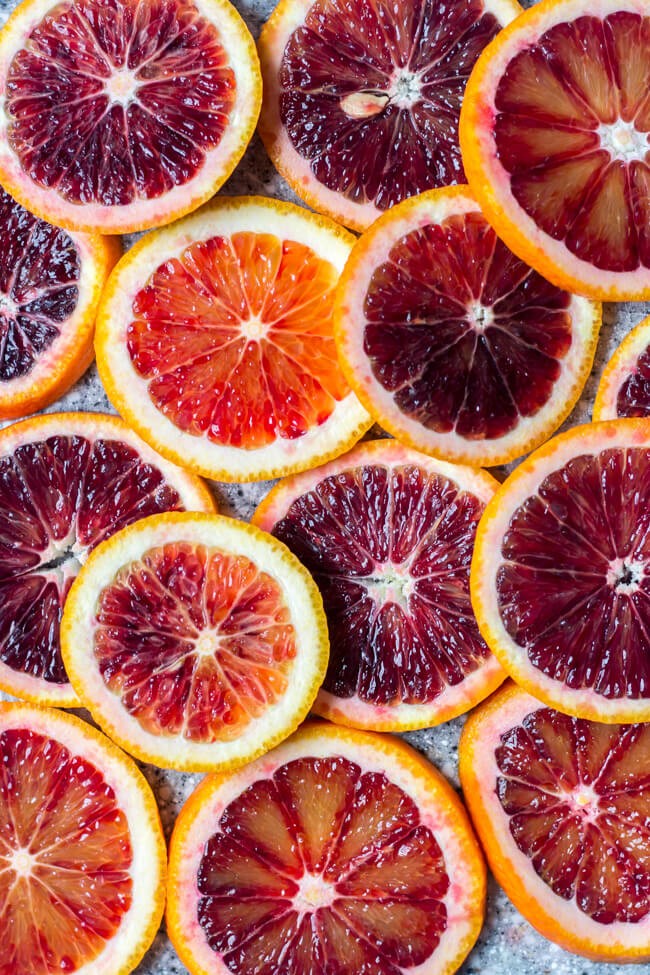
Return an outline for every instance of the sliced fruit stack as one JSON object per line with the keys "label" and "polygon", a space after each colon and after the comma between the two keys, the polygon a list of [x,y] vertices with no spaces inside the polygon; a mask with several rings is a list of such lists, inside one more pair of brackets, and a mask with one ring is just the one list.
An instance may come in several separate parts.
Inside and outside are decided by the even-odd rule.
{"label": "sliced fruit stack", "polygon": [[499,483],[482,471],[437,461],[404,447],[392,439],[365,443],[321,469],[288,478],[273,489],[255,512],[253,521],[286,543],[313,575],[321,590],[328,619],[331,653],[328,674],[313,708],[322,716],[356,727],[387,731],[432,726],[469,710],[503,681],[505,674],[481,637],[470,605],[469,574],[477,523]]}

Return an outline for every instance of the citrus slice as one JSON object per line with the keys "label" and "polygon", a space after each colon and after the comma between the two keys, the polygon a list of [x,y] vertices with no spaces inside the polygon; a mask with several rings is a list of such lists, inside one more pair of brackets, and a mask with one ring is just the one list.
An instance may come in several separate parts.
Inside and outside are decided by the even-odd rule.
{"label": "citrus slice", "polygon": [[73,685],[99,725],[120,745],[139,759],[167,768],[200,771],[235,768],[264,753],[292,732],[308,713],[327,668],[328,642],[321,597],[310,575],[284,545],[250,525],[216,515],[172,512],[143,519],[104,542],[91,555],[71,588],[65,607],[61,631],[63,657]]}
{"label": "citrus slice", "polygon": [[460,123],[460,141],[466,176],[487,219],[512,251],[560,287],[607,301],[650,297],[650,106],[647,83],[650,66],[650,19],[644,6],[632,7],[616,0],[604,0],[595,12],[587,0],[544,0],[527,11],[494,40],[479,59],[468,82]]}
{"label": "citrus slice", "polygon": [[470,604],[469,573],[477,522],[498,484],[488,473],[431,459],[387,439],[362,443],[350,453],[319,469],[290,477],[276,485],[259,506],[252,521],[284,542],[309,570],[320,588],[328,621],[331,648],[329,669],[313,710],[341,724],[381,731],[399,731],[433,726],[467,711],[496,688],[506,675],[480,635]]}
{"label": "citrus slice", "polygon": [[340,0],[281,0],[262,30],[259,45],[264,81],[264,96],[259,131],[274,164],[299,196],[313,207],[360,231],[396,203],[433,187],[465,181],[457,134],[460,108],[467,79],[481,51],[522,9],[514,0],[451,0],[445,4],[406,0],[370,4]]}
{"label": "citrus slice", "polygon": [[593,417],[595,421],[615,419],[621,417],[650,417],[650,315],[636,326],[624,339],[609,361],[602,375],[594,404]]}
{"label": "citrus slice", "polygon": [[117,234],[162,225],[198,207],[215,193],[236,166],[253,134],[261,101],[261,77],[254,43],[241,17],[227,0],[168,0],[153,2],[134,0],[22,0],[0,35],[0,93],[4,96],[0,124],[0,182],[22,204],[37,215],[70,229]]}
{"label": "citrus slice", "polygon": [[313,466],[347,450],[372,423],[340,374],[331,324],[334,289],[355,238],[331,222],[285,202],[257,197],[219,199],[193,217],[142,239],[119,263],[108,284],[98,316],[96,347],[99,372],[111,401],[132,427],[165,457],[222,482],[266,479]]}
{"label": "citrus slice", "polygon": [[2,702],[0,706],[0,927],[2,934],[1,975],[58,975],[79,972],[85,975],[127,975],[135,968],[153,940],[163,914],[166,852],[158,811],[151,789],[134,764],[100,733],[74,716],[28,705]]}
{"label": "citrus slice", "polygon": [[186,803],[176,823],[170,847],[167,929],[180,958],[193,975],[325,975],[397,975],[408,970],[424,975],[450,975],[457,970],[477,938],[483,920],[485,873],[482,857],[459,799],[443,777],[419,754],[397,739],[311,722],[270,754],[230,776],[207,776]]}
{"label": "citrus slice", "polygon": [[595,960],[640,962],[650,960],[650,863],[648,855],[647,823],[650,810],[650,790],[647,771],[650,760],[650,727],[646,724],[608,725],[568,716],[548,708],[509,682],[470,716],[462,733],[459,748],[460,775],[466,801],[493,873],[518,910],[539,932],[566,949]]}
{"label": "citrus slice", "polygon": [[0,433],[0,689],[36,703],[68,707],[78,705],[78,698],[68,681],[59,646],[59,628],[63,604],[73,579],[90,550],[113,532],[146,515],[177,508],[215,510],[211,495],[201,481],[160,458],[116,417],[97,414],[68,413],[35,417],[5,428]]}
{"label": "citrus slice", "polygon": [[70,234],[33,216],[0,188],[0,251],[3,257],[0,272],[0,419],[16,418],[40,410],[63,394],[84,372],[93,358],[93,337],[96,309],[106,280],[120,253],[118,241],[97,235]]}
{"label": "citrus slice", "polygon": [[335,335],[345,374],[363,404],[386,430],[408,445],[432,455],[480,466],[491,466],[508,462],[544,441],[568,414],[577,401],[591,368],[601,320],[601,306],[556,288],[511,253],[486,222],[467,186],[436,189],[400,204],[377,221],[356,243],[340,281],[335,310]]}
{"label": "citrus slice", "polygon": [[647,518],[650,505],[650,424],[635,418],[575,427],[538,449],[514,471],[489,502],[478,528],[471,571],[471,595],[476,618],[484,638],[509,674],[536,698],[570,715],[612,723],[650,720],[650,554]]}

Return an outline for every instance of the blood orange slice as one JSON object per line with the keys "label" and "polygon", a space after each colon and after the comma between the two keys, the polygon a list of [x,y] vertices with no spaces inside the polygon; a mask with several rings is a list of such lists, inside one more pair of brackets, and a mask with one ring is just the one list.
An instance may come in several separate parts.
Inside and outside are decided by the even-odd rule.
{"label": "blood orange slice", "polygon": [[605,368],[602,375],[594,404],[593,417],[595,421],[615,419],[621,417],[650,417],[650,316],[645,319],[625,337]]}
{"label": "blood orange slice", "polygon": [[163,913],[166,864],[166,850],[156,804],[148,784],[134,764],[97,731],[75,717],[60,712],[4,702],[0,704],[0,929],[2,933],[1,975],[58,975],[83,971],[83,975],[127,975],[135,968],[154,938]]}
{"label": "blood orange slice", "polygon": [[335,334],[345,374],[364,405],[387,431],[413,448],[441,457],[483,467],[506,463],[542,442],[566,417],[577,400],[591,368],[601,319],[601,306],[559,290],[508,251],[485,220],[466,186],[433,190],[401,204],[379,219],[356,243],[339,284],[335,314]]}
{"label": "blood orange slice", "polygon": [[254,43],[237,11],[224,0],[24,0],[10,18],[0,37],[0,91],[4,108],[0,121],[0,181],[10,193],[33,213],[71,229],[118,234],[166,224],[209,199],[233,171],[253,133],[261,101],[261,79]]}
{"label": "blood orange slice", "polygon": [[461,782],[469,809],[494,875],[518,909],[539,932],[569,950],[596,960],[641,962],[650,959],[650,862],[648,856],[647,822],[650,809],[650,789],[647,771],[650,758],[650,725],[606,725],[565,715],[545,707],[510,682],[471,715],[462,733],[459,749]]}
{"label": "blood orange slice", "polygon": [[465,712],[494,690],[506,676],[480,635],[470,604],[469,573],[477,522],[499,483],[485,472],[437,461],[412,451],[392,439],[362,443],[350,453],[317,470],[294,476],[277,484],[257,509],[253,521],[285,543],[311,572],[321,591],[329,626],[331,652],[328,673],[313,710],[344,725],[388,732],[433,726]]}
{"label": "blood orange slice", "polygon": [[461,803],[445,779],[419,755],[397,739],[311,722],[265,758],[230,776],[208,775],[186,803],[174,829],[170,851],[167,928],[180,957],[192,975],[322,975],[328,971],[340,975],[397,975],[408,970],[424,975],[452,975],[475,942],[482,924],[485,887],[484,864]]}
{"label": "blood orange slice", "polygon": [[489,502],[478,529],[471,572],[471,600],[483,636],[509,674],[536,698],[571,715],[612,723],[650,720],[650,558],[648,527],[650,504],[650,426],[644,420],[624,419],[575,428],[551,440],[516,469]]}
{"label": "blood orange slice", "polygon": [[61,632],[63,657],[73,685],[101,727],[119,744],[138,758],[167,768],[201,771],[238,767],[274,746],[293,731],[308,712],[324,676],[328,657],[327,631],[320,595],[309,574],[285,546],[252,526],[216,515],[171,513],[146,518],[108,539],[93,552],[75,581],[66,602]]}
{"label": "blood orange slice", "polygon": [[395,203],[434,187],[465,181],[458,140],[458,119],[467,77],[483,48],[522,10],[514,0],[453,0],[447,3],[430,3],[425,0],[367,3],[342,0],[281,0],[262,30],[259,45],[264,81],[264,97],[259,132],[276,167],[305,202],[351,227],[361,231]]}
{"label": "blood orange slice", "polygon": [[595,11],[586,0],[545,0],[524,13],[493,42],[478,61],[469,81],[461,115],[460,136],[465,172],[487,219],[514,253],[560,287],[607,301],[650,297],[650,113],[647,84],[650,67],[650,19],[644,6],[632,7],[615,0],[605,0]]}
{"label": "blood orange slice", "polygon": [[71,413],[42,416],[17,423],[0,431],[0,689],[43,705],[75,706],[79,700],[68,681],[60,651],[59,628],[63,603],[76,572],[94,546],[120,528],[146,515],[175,508],[214,510],[212,498],[202,482],[159,457],[118,419],[111,416]]}
{"label": "blood orange slice", "polygon": [[3,258],[0,273],[0,419],[15,418],[37,411],[55,400],[81,376],[92,360],[95,313],[106,280],[119,255],[119,244],[112,239],[93,235],[69,234],[33,216],[0,188],[0,252]]}
{"label": "blood orange slice", "polygon": [[112,403],[142,437],[169,459],[221,481],[244,481],[269,478],[313,466],[347,450],[372,423],[340,374],[331,322],[335,286],[355,238],[335,224],[292,205],[265,198],[245,197],[218,200],[193,217],[145,238],[127,253],[112,275],[99,312],[96,346],[99,371]]}

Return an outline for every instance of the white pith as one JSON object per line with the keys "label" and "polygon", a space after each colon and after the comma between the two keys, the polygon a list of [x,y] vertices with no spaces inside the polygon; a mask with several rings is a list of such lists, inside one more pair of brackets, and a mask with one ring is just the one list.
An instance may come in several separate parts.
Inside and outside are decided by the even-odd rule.
{"label": "white pith", "polygon": [[[457,964],[454,960],[465,955],[475,938],[474,929],[480,900],[483,870],[472,835],[464,815],[449,794],[449,786],[435,770],[417,771],[393,757],[390,740],[374,736],[366,743],[350,737],[350,733],[334,726],[307,724],[291,738],[265,756],[233,774],[216,780],[195,816],[188,832],[184,830],[181,843],[174,836],[170,865],[171,877],[179,894],[173,907],[173,923],[177,934],[181,927],[186,943],[191,944],[193,961],[200,975],[231,975],[220,956],[210,948],[198,920],[197,908],[200,895],[195,881],[207,839],[217,831],[219,820],[226,807],[254,782],[272,777],[275,771],[287,762],[306,756],[320,758],[340,755],[359,765],[363,772],[383,773],[417,803],[420,811],[421,822],[431,830],[442,850],[450,885],[444,901],[448,916],[448,926],[432,955],[423,963],[408,969],[409,975],[451,975]],[[322,898],[326,891],[313,891]]]}
{"label": "white pith", "polygon": [[10,318],[15,318],[20,307],[6,294],[0,292],[0,314],[3,314]]}
{"label": "white pith", "polygon": [[[329,417],[320,425],[311,427],[303,436],[291,440],[279,438],[266,446],[249,450],[211,441],[184,431],[158,409],[149,394],[147,381],[141,377],[135,368],[127,348],[127,329],[134,317],[133,299],[157,268],[167,260],[179,257],[191,244],[217,236],[243,232],[272,235],[302,244],[341,271],[349,254],[354,238],[328,221],[317,223],[305,217],[299,208],[288,205],[280,212],[261,198],[222,198],[188,218],[145,238],[134,260],[132,252],[116,269],[104,295],[98,315],[98,363],[102,377],[107,376],[114,407],[131,417],[139,432],[160,452],[183,457],[187,467],[216,478],[232,470],[231,480],[245,481],[260,478],[260,471],[304,469],[335,449],[340,442],[356,439],[370,424],[370,418],[352,392],[337,403]],[[256,333],[264,330],[253,322],[249,327]]]}
{"label": "white pith", "polygon": [[132,71],[126,68],[122,68],[114,72],[106,81],[104,87],[106,92],[112,104],[119,104],[125,107],[135,98],[139,84],[137,77],[137,71]]}
{"label": "white pith", "polygon": [[[0,458],[12,455],[19,447],[55,436],[80,436],[92,443],[99,439],[120,440],[136,450],[143,461],[158,468],[168,482],[178,493],[182,504],[187,510],[203,511],[210,510],[199,480],[157,454],[116,416],[88,413],[69,413],[65,414],[42,414],[38,419],[19,422],[5,428],[0,434]],[[70,683],[59,685],[41,678],[14,670],[0,660],[0,682],[17,694],[35,698],[52,706],[75,707],[80,703]],[[42,565],[68,550],[71,554],[66,563],[50,570],[53,581],[62,586],[72,573],[76,574],[87,557],[87,549],[76,541],[76,535],[71,534],[65,539],[52,542],[41,558]]]}
{"label": "white pith", "polygon": [[[612,961],[629,960],[620,958],[620,951],[637,949],[640,956],[647,955],[650,942],[650,914],[637,923],[616,921],[608,924],[598,923],[578,907],[575,897],[568,900],[554,893],[536,872],[530,859],[516,845],[509,828],[510,818],[501,805],[495,786],[501,773],[495,758],[496,749],[502,745],[503,736],[511,729],[520,725],[526,716],[545,706],[521,689],[512,687],[510,691],[498,692],[501,703],[490,710],[488,703],[473,733],[462,763],[471,770],[477,781],[471,783],[473,801],[469,798],[472,814],[479,836],[490,835],[490,846],[499,850],[501,863],[490,864],[499,882],[517,885],[519,896],[535,900],[535,916],[529,914],[528,919],[534,926],[546,924],[548,918],[555,926],[556,937],[572,935],[571,950],[583,953],[589,958],[597,953],[604,954]],[[565,793],[581,816],[591,820],[598,811],[589,804],[593,801],[593,789],[582,785]],[[525,910],[524,904],[514,904]],[[467,784],[462,776],[465,790]]]}
{"label": "white pith", "polygon": [[[130,872],[132,879],[132,903],[122,918],[117,932],[97,957],[77,969],[75,975],[113,975],[129,960],[136,965],[150,944],[142,942],[150,926],[157,925],[161,913],[160,890],[165,881],[164,841],[155,803],[149,787],[135,765],[100,734],[77,718],[73,718],[55,710],[44,710],[24,704],[6,704],[0,704],[0,734],[10,729],[26,729],[59,742],[74,755],[79,755],[96,767],[115,794],[116,803],[125,815],[128,823],[133,857]],[[25,877],[32,864],[28,854],[17,859]]]}
{"label": "white pith", "polygon": [[[168,516],[154,516],[121,531],[96,548],[74,583],[67,600],[62,625],[62,650],[67,669],[98,723],[107,733],[121,741],[133,755],[164,767],[198,771],[215,771],[249,760],[251,754],[258,755],[289,734],[304,717],[322,680],[324,619],[305,571],[284,546],[256,531],[242,531],[241,523],[219,516],[207,518],[173,514]],[[93,649],[97,624],[96,610],[101,593],[114,582],[117,573],[125,567],[140,563],[145,552],[172,543],[184,543],[214,548],[229,555],[244,555],[262,572],[267,572],[279,586],[294,630],[296,657],[286,675],[287,686],[282,696],[258,717],[252,717],[239,736],[231,741],[195,742],[181,736],[157,735],[144,729],[138,720],[126,710],[119,695],[109,690],[102,676]],[[208,647],[203,642],[201,652]]]}
{"label": "white pith", "polygon": [[612,160],[622,162],[626,164],[636,161],[644,161],[650,148],[648,141],[648,133],[641,132],[636,129],[633,122],[627,122],[619,118],[614,124],[601,124],[596,131],[602,147],[608,151]]}
{"label": "white pith", "polygon": [[650,448],[650,430],[636,421],[624,419],[576,427],[549,442],[555,449],[547,450],[548,445],[539,448],[539,460],[535,453],[516,469],[490,502],[479,526],[472,565],[471,582],[472,604],[483,635],[493,647],[497,647],[502,660],[511,676],[524,686],[535,687],[544,700],[559,710],[606,722],[646,721],[650,697],[633,698],[607,698],[591,688],[573,689],[562,681],[549,677],[530,662],[525,648],[516,643],[507,630],[502,620],[496,585],[497,572],[504,561],[501,552],[502,541],[513,515],[527,499],[537,493],[539,486],[548,475],[562,468],[575,456],[596,454],[612,448]]}
{"label": "white pith", "polygon": [[[404,235],[431,224],[439,224],[450,216],[481,212],[468,187],[460,186],[454,194],[440,195],[434,190],[400,204],[391,213],[388,225],[379,223],[364,236],[362,258],[354,264],[355,251],[350,262],[352,272],[346,279],[340,294],[341,327],[337,334],[337,343],[353,371],[357,388],[364,393],[381,423],[393,436],[402,437],[422,450],[454,460],[479,463],[489,466],[504,463],[536,446],[548,435],[548,429],[559,425],[580,393],[594,351],[601,314],[600,304],[584,298],[572,295],[567,311],[572,320],[572,344],[564,359],[560,360],[561,372],[550,397],[533,416],[521,417],[511,430],[498,438],[473,440],[460,435],[454,430],[444,433],[429,429],[396,407],[393,393],[385,388],[375,377],[364,346],[365,315],[364,305],[371,279],[378,266],[389,261],[391,250]],[[488,326],[493,311],[477,301],[470,309],[473,326],[478,333]]]}

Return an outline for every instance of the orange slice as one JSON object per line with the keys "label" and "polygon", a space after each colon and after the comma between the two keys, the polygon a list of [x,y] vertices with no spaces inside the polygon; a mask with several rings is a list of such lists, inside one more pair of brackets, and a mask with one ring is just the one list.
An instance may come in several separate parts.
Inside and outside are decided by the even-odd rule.
{"label": "orange slice", "polygon": [[34,217],[0,188],[0,251],[2,255],[0,274],[0,419],[16,418],[42,409],[63,394],[84,372],[93,359],[93,338],[96,309],[107,278],[121,251],[118,241],[97,235],[70,234]]}
{"label": "orange slice", "polygon": [[356,243],[339,283],[335,313],[335,335],[345,375],[366,408],[387,431],[406,444],[431,455],[478,466],[491,466],[508,462],[543,442],[562,422],[576,402],[590,372],[601,319],[601,306],[556,288],[511,253],[486,222],[467,186],[434,190],[400,204],[378,220]]}
{"label": "orange slice", "polygon": [[80,703],[69,681],[60,652],[59,629],[63,605],[72,582],[90,552],[98,543],[139,518],[162,511],[179,509],[214,511],[214,501],[202,481],[168,462],[151,450],[119,418],[100,414],[69,413],[40,416],[9,426],[0,432],[0,689],[39,704],[74,707]]}
{"label": "orange slice", "polygon": [[512,251],[559,287],[605,300],[650,298],[650,106],[647,97],[647,80],[650,69],[650,17],[644,6],[632,7],[616,0],[605,0],[595,11],[586,0],[544,0],[528,10],[499,34],[480,57],[468,82],[460,120],[460,141],[466,176],[487,219]]}
{"label": "orange slice", "polygon": [[509,674],[536,698],[566,713],[588,719],[614,723],[650,720],[650,659],[647,636],[650,626],[650,554],[647,522],[650,499],[650,425],[639,419],[623,419],[573,428],[537,450],[514,471],[489,502],[478,528],[471,572],[471,599],[482,635]]}
{"label": "orange slice", "polygon": [[0,704],[0,927],[2,938],[1,975],[56,975],[79,972],[89,975],[127,975],[136,967],[153,940],[163,914],[166,865],[166,849],[155,800],[147,782],[134,764],[99,732],[77,718],[60,712],[4,702]]}
{"label": "orange slice", "polygon": [[431,459],[388,439],[361,443],[350,453],[316,470],[293,476],[277,484],[258,507],[252,521],[284,542],[309,570],[320,588],[328,621],[331,647],[329,670],[313,709],[319,714],[346,725],[380,731],[401,731],[435,725],[466,712],[496,688],[506,675],[478,632],[469,597],[469,572],[477,524],[498,483],[486,472]]}
{"label": "orange slice", "polygon": [[650,804],[647,770],[650,759],[650,728],[647,724],[607,725],[568,716],[550,709],[509,683],[468,718],[459,745],[460,775],[466,801],[492,871],[518,910],[543,935],[568,950],[595,960],[614,962],[641,962],[650,960],[650,863],[648,857],[647,826]]}
{"label": "orange slice", "polygon": [[254,527],[216,515],[174,512],[143,519],[100,545],[89,558],[68,594],[61,630],[62,654],[73,686],[100,726],[120,745],[141,760],[168,768],[201,771],[238,767],[266,751],[291,733],[308,712],[324,676],[328,657],[327,630],[319,592],[308,573],[284,545]]}
{"label": "orange slice", "polygon": [[273,163],[299,196],[316,209],[357,230],[364,230],[382,213],[401,200],[437,186],[465,181],[458,139],[458,123],[465,84],[482,49],[522,10],[516,0],[449,0],[443,5],[416,0],[370,3],[327,0],[281,0],[260,33],[259,47],[264,81],[264,95],[259,131]]}
{"label": "orange slice", "polygon": [[457,970],[476,940],[482,924],[485,892],[485,868],[464,810],[454,791],[434,768],[406,744],[394,738],[344,729],[323,723],[310,723],[268,756],[229,776],[207,776],[184,806],[175,827],[170,848],[167,929],[183,963],[193,975],[324,975],[325,971],[345,975],[397,975],[408,970],[424,975],[450,975]]}
{"label": "orange slice", "polygon": [[611,358],[602,374],[594,405],[593,416],[594,421],[615,419],[621,417],[650,417],[650,315],[637,325],[624,339]]}
{"label": "orange slice", "polygon": [[98,316],[96,346],[99,371],[111,401],[134,429],[166,457],[207,476],[226,481],[245,481],[269,478],[313,466],[347,450],[372,423],[340,374],[331,322],[335,286],[355,238],[331,222],[287,203],[256,197],[217,200],[195,216],[141,240],[124,257],[110,278]]}
{"label": "orange slice", "polygon": [[167,0],[163,3],[130,0],[22,0],[0,35],[0,87],[4,108],[0,121],[0,182],[25,208],[67,229],[118,234],[162,225],[197,208],[216,192],[236,166],[253,134],[261,102],[261,76],[254,43],[241,17],[227,0]]}

